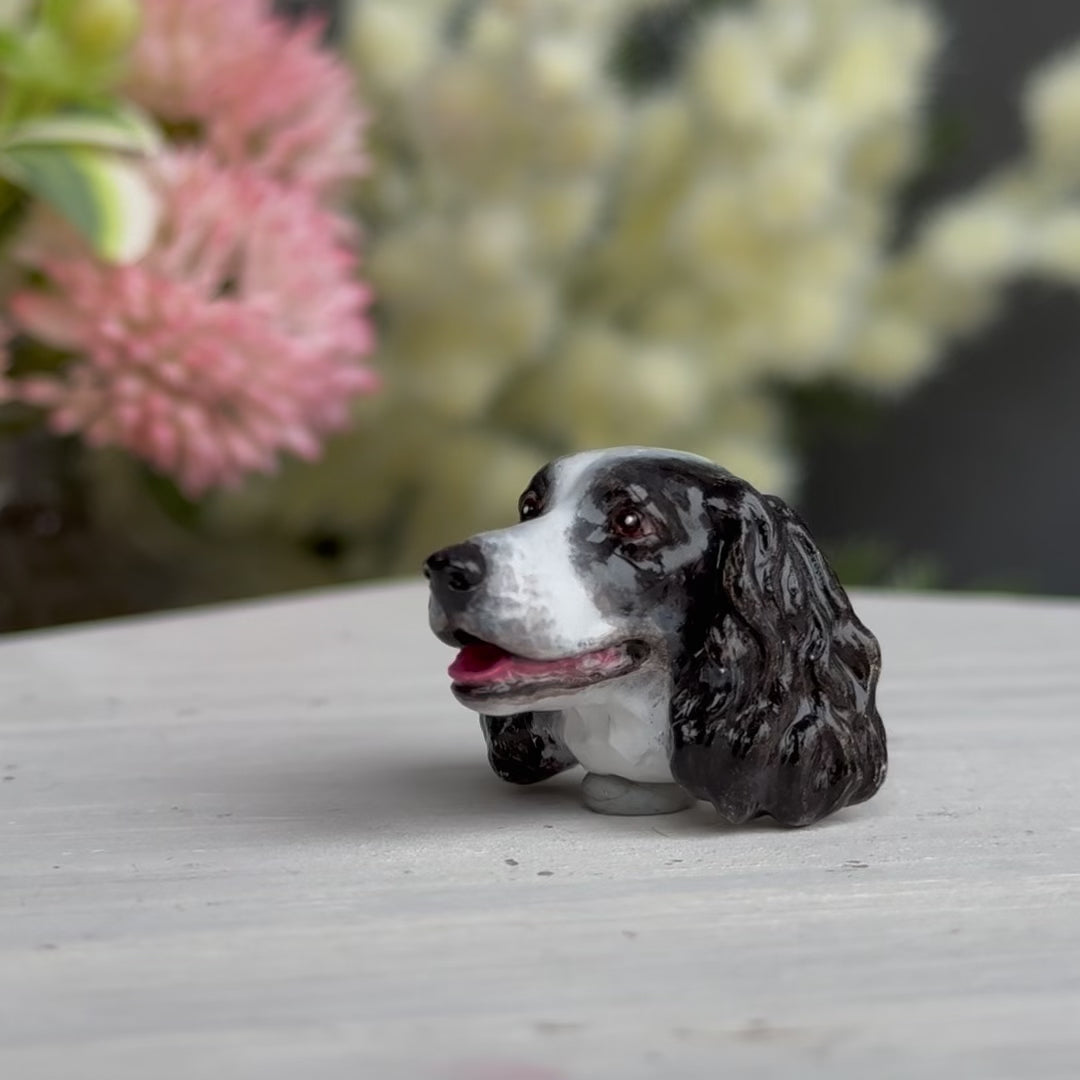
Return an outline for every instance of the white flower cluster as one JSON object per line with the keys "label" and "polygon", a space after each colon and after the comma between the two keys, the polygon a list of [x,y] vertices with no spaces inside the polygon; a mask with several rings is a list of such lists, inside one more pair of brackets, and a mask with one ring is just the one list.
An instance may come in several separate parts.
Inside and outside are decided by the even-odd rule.
{"label": "white flower cluster", "polygon": [[1080,287],[1080,46],[1074,46],[1034,74],[1025,90],[1023,103],[1030,140],[1024,156],[982,182],[977,188],[928,214],[909,246],[881,264],[849,356],[851,376],[873,386],[888,389],[903,387],[941,356],[945,343],[984,324],[1001,306],[1004,287],[1024,275]]}
{"label": "white flower cluster", "polygon": [[[770,386],[831,375],[886,391],[901,389],[930,368],[951,336],[972,327],[992,309],[1003,280],[1032,269],[1080,282],[1080,204],[1069,202],[1080,174],[1080,52],[1066,56],[1035,79],[1026,97],[1033,142],[1029,161],[928,218],[906,250],[891,251],[898,190],[915,168],[924,139],[922,100],[942,34],[929,4],[916,0],[768,0],[712,7],[669,0],[354,0],[348,45],[372,112],[373,169],[362,207],[380,316],[385,390],[379,400],[363,402],[355,433],[333,444],[323,465],[292,469],[230,511],[275,520],[288,532],[323,524],[384,545],[359,570],[413,569],[435,544],[512,518],[514,498],[532,468],[560,451],[623,442],[665,444],[703,453],[771,491],[789,489],[795,474]],[[630,25],[670,26],[656,52],[674,57],[670,74],[642,83],[618,68]],[[676,9],[694,12],[681,35],[660,17]]]}

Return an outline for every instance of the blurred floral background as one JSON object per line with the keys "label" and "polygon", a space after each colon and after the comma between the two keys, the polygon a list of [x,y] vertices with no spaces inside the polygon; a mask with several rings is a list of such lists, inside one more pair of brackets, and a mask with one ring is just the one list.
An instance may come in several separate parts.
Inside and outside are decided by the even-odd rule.
{"label": "blurred floral background", "polygon": [[337,3],[190,0],[4,0],[0,9],[0,630],[415,572],[426,552],[463,534],[512,521],[517,494],[538,464],[567,450],[625,442],[667,445],[701,453],[801,506],[849,584],[1080,591],[1068,531],[1080,523],[1068,462],[1077,451],[1075,353],[1080,337],[1080,19],[1064,3],[1027,15],[1014,40],[975,3],[892,0],[354,0]]}

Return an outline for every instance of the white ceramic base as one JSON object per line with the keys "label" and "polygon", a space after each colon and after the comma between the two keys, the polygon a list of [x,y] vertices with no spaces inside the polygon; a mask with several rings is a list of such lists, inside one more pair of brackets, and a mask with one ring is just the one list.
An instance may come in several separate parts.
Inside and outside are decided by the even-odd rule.
{"label": "white ceramic base", "polygon": [[581,789],[584,805],[592,811],[603,814],[625,816],[642,816],[675,813],[691,807],[697,801],[677,784],[635,782],[617,776],[588,773],[584,778]]}

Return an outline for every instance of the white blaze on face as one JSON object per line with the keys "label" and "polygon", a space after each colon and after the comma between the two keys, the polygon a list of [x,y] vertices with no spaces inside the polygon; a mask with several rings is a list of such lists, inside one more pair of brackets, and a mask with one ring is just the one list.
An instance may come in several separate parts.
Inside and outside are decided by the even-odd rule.
{"label": "white blaze on face", "polygon": [[553,466],[554,477],[541,516],[502,530],[481,534],[475,538],[481,545],[490,571],[485,605],[498,625],[497,643],[510,651],[533,659],[554,659],[592,651],[617,640],[618,629],[601,613],[575,567],[571,545],[578,518],[578,506],[593,466],[609,452],[596,452],[563,459]]}

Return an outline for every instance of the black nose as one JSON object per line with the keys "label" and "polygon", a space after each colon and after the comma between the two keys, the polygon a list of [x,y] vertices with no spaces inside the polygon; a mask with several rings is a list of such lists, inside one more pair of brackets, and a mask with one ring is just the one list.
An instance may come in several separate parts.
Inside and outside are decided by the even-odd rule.
{"label": "black nose", "polygon": [[486,573],[486,563],[478,544],[467,542],[442,549],[429,557],[425,563],[424,572],[430,583],[434,594],[446,608],[462,607],[484,580]]}

